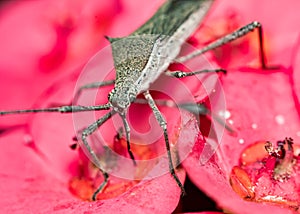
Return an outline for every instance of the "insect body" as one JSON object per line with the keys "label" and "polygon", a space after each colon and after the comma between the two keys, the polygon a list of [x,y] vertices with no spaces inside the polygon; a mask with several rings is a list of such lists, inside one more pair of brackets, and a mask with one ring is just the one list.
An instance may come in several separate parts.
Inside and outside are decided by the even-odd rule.
{"label": "insect body", "polygon": [[[122,118],[126,134],[127,144],[128,150],[130,157],[135,160],[130,148],[130,132],[128,123],[126,120],[126,112],[131,103],[135,100],[138,94],[143,93],[155,116],[159,124],[163,130],[169,161],[169,170],[184,194],[184,188],[174,171],[174,167],[172,162],[166,122],[148,90],[150,85],[162,74],[175,59],[179,53],[182,45],[192,32],[194,32],[204,16],[212,2],[211,0],[172,0],[163,5],[152,18],[129,36],[124,38],[108,38],[112,45],[112,50],[116,74],[115,86],[109,95],[109,105],[113,109],[107,116],[107,120],[113,113],[118,113]],[[97,125],[83,131],[82,136],[82,140],[91,152],[86,141],[86,137],[96,130],[94,127],[98,127],[106,121],[100,120]]]}
{"label": "insect body", "polygon": [[[126,117],[127,109],[136,99],[137,95],[143,94],[146,100],[154,113],[156,119],[163,130],[166,148],[169,161],[169,169],[171,174],[181,189],[184,194],[184,189],[174,170],[171,155],[166,121],[157,107],[155,102],[148,90],[151,83],[155,82],[160,75],[165,74],[179,78],[196,74],[211,71],[209,70],[190,72],[173,71],[175,72],[166,71],[168,67],[172,62],[176,61],[182,45],[185,41],[197,28],[213,1],[214,0],[169,0],[143,25],[127,37],[119,38],[113,38],[107,37],[112,46],[113,59],[116,72],[116,79],[113,81],[91,83],[80,88],[77,94],[78,96],[82,90],[89,88],[96,88],[107,85],[115,84],[113,89],[108,95],[108,104],[92,106],[65,106],[53,108],[24,110],[6,111],[0,112],[0,115],[24,113],[51,112],[59,112],[63,113],[102,110],[110,110],[108,113],[81,131],[79,137],[89,154],[104,176],[104,181],[93,195],[93,200],[95,200],[98,193],[103,190],[108,180],[108,175],[102,167],[99,160],[87,141],[88,136],[92,134],[114,114],[119,114],[122,119],[125,131],[128,151],[131,158],[134,162],[134,157],[130,147],[130,129]],[[180,62],[182,62],[240,37],[259,27],[260,42],[262,42],[262,33],[260,24],[257,22],[253,22],[232,33],[210,44],[202,50],[191,54],[184,58],[180,58]],[[261,59],[264,59],[262,45],[261,46]],[[224,71],[221,68],[213,71]]]}
{"label": "insect body", "polygon": [[[117,74],[115,88],[110,97],[110,101],[112,104],[119,100],[124,100],[119,98],[125,94],[127,98],[127,106],[121,106],[127,108],[132,98],[142,92],[148,90],[150,83],[154,82],[168,67],[170,63],[174,61],[180,50],[182,45],[189,36],[195,31],[208,9],[212,2],[211,0],[172,0],[163,5],[151,19],[128,37],[113,39],[109,38],[112,44],[113,56]],[[130,88],[126,87],[130,84]],[[130,90],[123,90],[128,88]]]}

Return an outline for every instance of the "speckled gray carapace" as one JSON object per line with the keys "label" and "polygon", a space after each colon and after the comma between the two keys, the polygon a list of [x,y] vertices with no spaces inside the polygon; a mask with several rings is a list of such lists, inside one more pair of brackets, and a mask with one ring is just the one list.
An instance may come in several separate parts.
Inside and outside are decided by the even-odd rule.
{"label": "speckled gray carapace", "polygon": [[114,63],[116,71],[116,80],[114,90],[110,93],[109,100],[116,110],[122,111],[126,109],[138,94],[149,89],[149,85],[157,79],[168,67],[172,63],[179,53],[182,45],[185,41],[195,30],[210,7],[212,0],[170,0],[165,3],[147,22],[127,37],[117,38],[113,38],[107,37],[111,43]]}

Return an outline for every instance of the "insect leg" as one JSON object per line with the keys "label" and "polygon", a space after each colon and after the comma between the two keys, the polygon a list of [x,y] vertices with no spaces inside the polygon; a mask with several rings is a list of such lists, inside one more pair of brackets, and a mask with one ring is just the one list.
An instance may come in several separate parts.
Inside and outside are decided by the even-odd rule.
{"label": "insect leg", "polygon": [[149,91],[145,91],[147,92],[144,92],[144,95],[148,102],[148,103],[152,110],[154,114],[156,119],[163,130],[164,134],[165,143],[167,151],[167,153],[169,164],[169,170],[172,176],[180,188],[183,195],[185,194],[185,191],[183,186],[181,182],[177,176],[175,172],[174,165],[173,165],[171,153],[169,141],[167,130],[167,124],[163,116],[157,107],[154,100],[150,94]]}
{"label": "insect leg", "polygon": [[226,70],[222,69],[214,69],[208,70],[210,69],[206,69],[204,70],[197,71],[191,72],[175,71],[166,71],[165,73],[166,75],[178,78],[184,78],[182,77],[192,76],[202,73],[219,72],[224,72],[222,73],[226,74]]}
{"label": "insect leg", "polygon": [[185,56],[180,57],[176,59],[176,62],[184,62],[195,57],[204,53],[210,50],[216,49],[218,47],[242,37],[256,29],[258,29],[259,38],[260,54],[259,52],[260,56],[261,67],[265,69],[267,68],[266,63],[265,53],[263,43],[263,32],[262,27],[260,23],[256,21],[254,21],[245,26],[240,28],[232,33],[229,34],[209,44],[205,47],[200,50],[197,50]]}
{"label": "insect leg", "polygon": [[[178,107],[190,112],[197,115],[206,115],[210,113],[208,109],[204,104],[198,103],[185,103],[177,104],[173,101],[172,100],[160,99],[155,99],[155,104],[159,106],[164,106],[172,108],[174,108]],[[149,101],[141,98],[136,98],[138,99],[135,99],[134,103],[141,104],[149,104]]]}
{"label": "insect leg", "polygon": [[49,108],[35,109],[16,110],[8,111],[0,111],[0,116],[4,115],[13,114],[20,114],[31,113],[50,112],[69,113],[76,112],[89,111],[106,110],[110,109],[111,105],[109,104],[103,104],[105,105],[93,106],[65,106]]}
{"label": "insect leg", "polygon": [[[171,100],[159,99],[155,99],[155,103],[159,106],[164,106],[172,108],[174,108],[178,107],[187,111],[197,116],[200,115],[206,116],[209,120],[214,119],[221,125],[225,127],[227,131],[228,131],[231,133],[235,133],[235,130],[221,118],[217,115],[212,113],[205,105],[206,104],[198,103],[185,103],[177,104],[173,101]],[[134,102],[134,103],[143,104],[148,104],[147,100],[141,98],[137,98]],[[211,117],[210,115],[211,113]]]}
{"label": "insect leg", "polygon": [[95,82],[81,86],[76,92],[75,97],[74,95],[74,100],[77,100],[80,96],[83,90],[98,88],[105,86],[107,86],[111,85],[115,83],[115,80],[107,80],[109,81],[99,82]]}
{"label": "insect leg", "polygon": [[90,125],[82,131],[81,135],[81,139],[83,143],[83,144],[93,159],[94,162],[97,166],[103,175],[104,179],[104,180],[94,193],[92,197],[92,200],[96,200],[97,194],[102,191],[108,182],[108,175],[105,171],[101,166],[101,164],[97,156],[87,141],[87,137],[92,134],[103,124],[117,112],[110,111],[102,117],[95,122]]}
{"label": "insect leg", "polygon": [[128,154],[129,152],[130,157],[132,160],[134,165],[136,166],[136,162],[134,158],[134,156],[131,150],[130,141],[130,128],[125,116],[123,114],[121,117],[123,122],[126,135],[127,148]]}

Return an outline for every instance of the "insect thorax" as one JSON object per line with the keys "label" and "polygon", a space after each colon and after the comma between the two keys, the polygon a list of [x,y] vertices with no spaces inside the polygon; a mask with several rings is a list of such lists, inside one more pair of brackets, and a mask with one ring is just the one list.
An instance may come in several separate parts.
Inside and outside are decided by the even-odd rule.
{"label": "insect thorax", "polygon": [[143,71],[147,64],[149,60],[157,36],[132,36],[121,38],[109,38],[110,43],[111,41],[114,65],[116,72],[116,76],[115,87],[113,91],[109,94],[109,100],[113,107],[123,112],[122,108],[126,109],[141,91],[139,89],[140,86],[138,82],[139,78],[143,75]]}

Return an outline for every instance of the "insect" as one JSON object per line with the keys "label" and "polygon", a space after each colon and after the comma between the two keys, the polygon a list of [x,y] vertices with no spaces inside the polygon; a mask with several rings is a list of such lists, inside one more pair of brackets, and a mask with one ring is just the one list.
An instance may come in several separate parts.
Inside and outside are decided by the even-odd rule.
{"label": "insect", "polygon": [[81,131],[80,138],[84,146],[103,175],[104,181],[94,193],[92,199],[95,200],[98,193],[102,191],[108,182],[108,174],[102,167],[95,152],[88,143],[87,138],[109,119],[114,115],[118,114],[122,120],[125,132],[128,153],[135,163],[134,155],[131,150],[130,143],[130,128],[126,117],[127,111],[131,104],[136,101],[138,95],[142,94],[152,110],[157,121],[162,129],[169,163],[169,170],[172,176],[180,188],[183,194],[185,193],[183,186],[176,174],[173,164],[171,154],[167,126],[167,122],[160,111],[149,90],[150,84],[154,82],[162,75],[167,75],[177,78],[181,78],[207,72],[224,72],[223,69],[206,70],[190,72],[174,71],[167,71],[168,67],[171,63],[176,61],[181,63],[243,36],[255,29],[259,29],[260,55],[262,66],[265,67],[265,59],[263,51],[262,38],[262,29],[260,23],[253,22],[213,42],[202,49],[182,57],[177,58],[183,44],[197,28],[212,4],[214,0],[167,0],[147,22],[127,37],[119,38],[115,38],[105,37],[111,42],[114,63],[116,74],[116,79],[104,82],[95,82],[81,87],[76,96],[79,96],[82,91],[88,88],[97,88],[108,85],[114,85],[114,89],[108,94],[108,103],[103,105],[85,106],[70,105],[50,108],[7,111],[1,111],[0,115],[28,113],[49,112],[71,113],[87,111],[91,111],[110,110],[105,115],[94,122]]}

